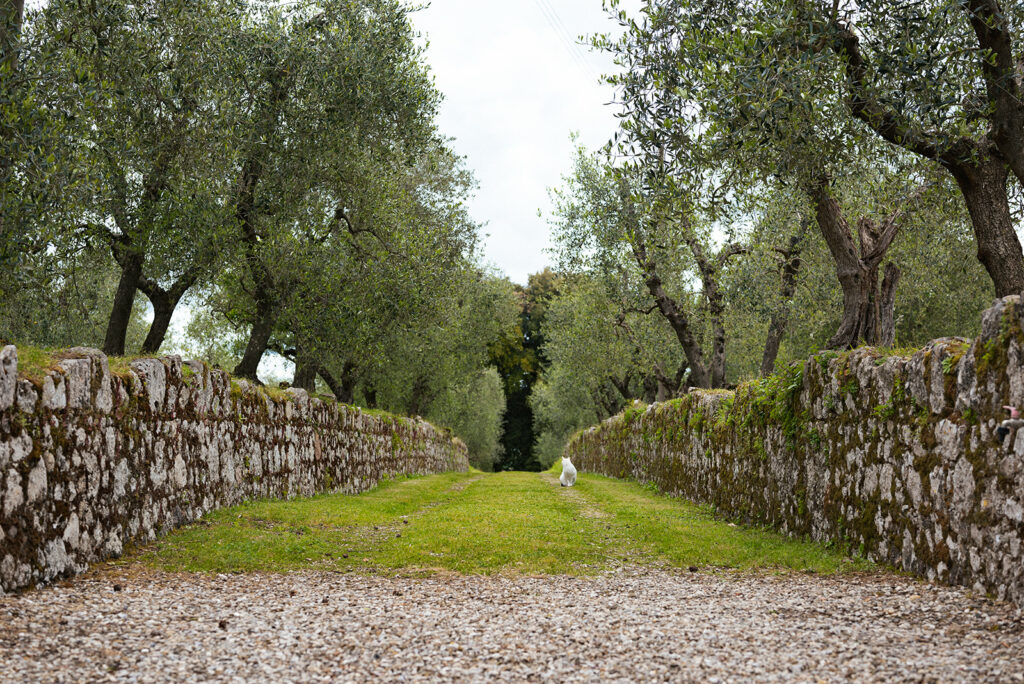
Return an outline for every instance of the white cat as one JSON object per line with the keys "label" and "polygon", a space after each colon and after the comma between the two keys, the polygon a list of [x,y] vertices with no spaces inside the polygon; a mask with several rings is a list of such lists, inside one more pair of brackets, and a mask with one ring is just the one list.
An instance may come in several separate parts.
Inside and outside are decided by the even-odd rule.
{"label": "white cat", "polygon": [[560,478],[561,487],[570,487],[574,485],[576,480],[577,472],[569,457],[562,457],[562,470]]}

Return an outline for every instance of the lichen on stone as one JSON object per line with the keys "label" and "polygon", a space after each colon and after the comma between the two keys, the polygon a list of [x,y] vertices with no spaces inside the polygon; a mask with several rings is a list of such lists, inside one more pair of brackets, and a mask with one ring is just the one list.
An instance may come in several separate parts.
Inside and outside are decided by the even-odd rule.
{"label": "lichen on stone", "polygon": [[92,562],[121,553],[127,543],[153,539],[214,509],[256,498],[284,498],[330,491],[353,493],[367,489],[386,477],[469,469],[465,444],[425,422],[368,414],[297,391],[267,391],[196,362],[172,358],[118,360],[117,373],[112,373],[105,355],[95,350],[77,348],[53,354],[53,365],[42,378],[19,378],[17,349],[8,345],[0,351],[0,592],[18,590],[83,571]]}
{"label": "lichen on stone", "polygon": [[974,341],[955,338],[937,339],[918,352],[887,352],[864,348],[842,353],[826,352],[782,369],[775,375],[743,384],[731,393],[697,391],[642,411],[634,407],[572,437],[565,450],[580,470],[630,478],[711,506],[722,515],[839,545],[874,560],[941,581],[979,587],[1024,606],[1024,506],[1024,432],[996,440],[995,427],[1005,416],[1002,406],[1008,402],[1024,409],[1024,307],[1018,295],[999,300],[982,316],[982,334]]}

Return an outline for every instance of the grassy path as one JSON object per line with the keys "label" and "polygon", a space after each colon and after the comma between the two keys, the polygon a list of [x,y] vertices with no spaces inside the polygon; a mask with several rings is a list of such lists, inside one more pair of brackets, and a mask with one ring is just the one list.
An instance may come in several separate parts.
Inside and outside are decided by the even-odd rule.
{"label": "grassy path", "polygon": [[573,489],[561,488],[551,473],[450,474],[392,481],[359,496],[327,495],[286,502],[258,502],[216,512],[127,558],[167,570],[232,572],[310,569],[412,575],[450,571],[471,574],[592,574],[623,565],[652,565],[674,567],[811,570],[822,573],[864,570],[871,567],[809,542],[793,541],[769,531],[739,527],[714,519],[707,511],[686,502],[661,496],[633,483],[584,474]]}

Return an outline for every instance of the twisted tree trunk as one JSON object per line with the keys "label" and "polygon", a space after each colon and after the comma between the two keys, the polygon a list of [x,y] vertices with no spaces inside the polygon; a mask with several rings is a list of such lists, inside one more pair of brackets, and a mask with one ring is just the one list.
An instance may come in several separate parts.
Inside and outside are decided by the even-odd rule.
{"label": "twisted tree trunk", "polygon": [[[891,346],[895,338],[895,319],[894,312],[895,288],[899,278],[899,270],[892,262],[886,265],[881,290],[878,283],[880,264],[898,232],[903,212],[903,206],[890,214],[880,226],[866,217],[858,220],[859,250],[855,243],[850,227],[831,191],[829,177],[821,176],[808,191],[815,202],[817,222],[833,257],[843,294],[843,316],[838,330],[825,346],[834,349],[846,349],[855,347],[861,342],[878,346]],[[915,193],[915,197],[924,191],[922,187]]]}
{"label": "twisted tree trunk", "polygon": [[349,404],[353,403],[356,380],[355,364],[347,360],[343,365],[340,378],[337,378],[320,364],[317,368],[319,374],[339,402]]}
{"label": "twisted tree trunk", "polygon": [[315,381],[318,371],[318,365],[306,351],[301,346],[297,345],[295,359],[295,369],[292,383],[292,387],[305,390],[310,393],[314,392],[315,388]]}
{"label": "twisted tree trunk", "polygon": [[172,299],[166,291],[161,290],[158,294],[151,296],[147,295],[154,309],[154,318],[147,335],[141,347],[142,353],[147,354],[157,353],[165,337],[177,303],[177,299]]}
{"label": "twisted tree trunk", "polygon": [[242,358],[233,371],[234,376],[254,380],[258,380],[257,372],[259,364],[266,350],[277,319],[276,312],[272,303],[266,298],[259,298],[256,303],[257,307],[256,318],[252,326],[246,348]]}
{"label": "twisted tree trunk", "polygon": [[161,347],[166,335],[175,310],[183,296],[197,281],[199,277],[199,268],[193,266],[178,278],[169,288],[165,289],[155,281],[144,276],[139,280],[138,287],[149,299],[154,309],[154,319],[141,349],[142,353],[147,354],[156,353]]}
{"label": "twisted tree trunk", "polygon": [[975,164],[961,164],[948,167],[962,193],[974,228],[978,250],[978,258],[992,278],[998,297],[1020,293],[1024,286],[1024,259],[1017,258],[1023,251],[1010,213],[1007,187],[1008,171],[1003,161],[997,158],[990,158]]}

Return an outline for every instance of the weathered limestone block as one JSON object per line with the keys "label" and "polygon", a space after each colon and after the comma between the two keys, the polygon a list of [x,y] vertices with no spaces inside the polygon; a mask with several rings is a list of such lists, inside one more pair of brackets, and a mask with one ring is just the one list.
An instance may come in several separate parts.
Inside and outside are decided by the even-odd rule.
{"label": "weathered limestone block", "polygon": [[17,385],[16,396],[16,403],[18,410],[24,413],[32,413],[35,409],[36,405],[39,400],[39,394],[32,382],[25,380],[20,380]]}
{"label": "weathered limestone block", "polygon": [[3,510],[5,521],[12,519],[14,514],[17,512],[24,502],[24,495],[21,482],[22,478],[19,472],[13,469],[9,469],[6,478],[7,485],[3,503]]}
{"label": "weathered limestone block", "polygon": [[64,409],[67,405],[67,396],[65,379],[63,375],[56,375],[51,374],[46,377],[43,382],[42,395],[42,404],[44,408],[56,411]]}
{"label": "weathered limestone block", "polygon": [[42,498],[46,491],[47,485],[47,478],[45,462],[41,459],[34,468],[30,471],[26,492],[27,503],[31,503]]}
{"label": "weathered limestone block", "polygon": [[930,362],[933,351],[930,344],[924,348],[914,353],[906,367],[907,387],[911,396],[918,405],[930,406],[930,387],[929,380],[932,364]]}
{"label": "weathered limestone block", "polygon": [[91,408],[92,396],[92,362],[88,359],[67,359],[58,363],[59,367],[63,370],[66,389],[67,408],[75,410],[82,410]]}
{"label": "weathered limestone block", "polygon": [[9,345],[0,349],[0,411],[4,411],[10,408],[15,400],[15,396],[18,379],[17,372],[17,352],[14,346]]}
{"label": "weathered limestone block", "polygon": [[167,391],[166,378],[166,367],[162,362],[156,359],[139,359],[131,362],[130,367],[136,374],[143,384],[145,395],[150,411],[155,413],[163,408],[166,398]]}
{"label": "weathered limestone block", "polygon": [[81,536],[79,518],[76,512],[72,512],[69,518],[63,534],[62,538],[66,545],[72,549],[77,551],[81,546]]}
{"label": "weathered limestone block", "polygon": [[947,394],[947,369],[954,378],[958,372],[957,366],[951,366],[957,354],[961,351],[962,343],[958,338],[944,338],[931,342],[927,348],[931,353],[929,368],[930,383],[929,388],[929,404],[933,415],[943,415],[951,409],[949,398]]}
{"label": "weathered limestone block", "polygon": [[974,497],[976,485],[973,466],[964,456],[957,460],[952,476],[953,488],[953,511],[958,514],[959,519],[964,520],[968,518],[974,507]]}
{"label": "weathered limestone block", "polygon": [[1007,353],[1007,362],[1006,375],[1008,386],[1008,392],[1007,399],[1008,405],[1019,406],[1024,406],[1024,354],[1017,339],[1011,339]]}

